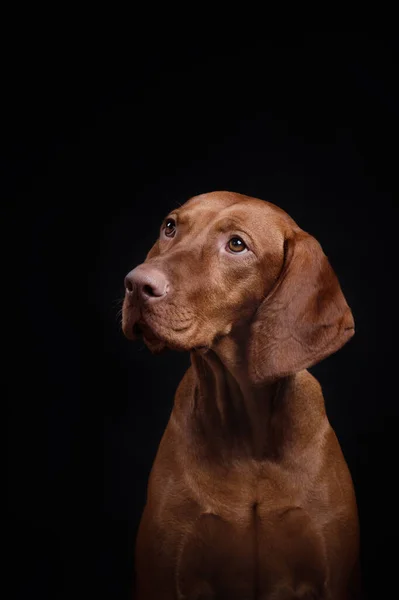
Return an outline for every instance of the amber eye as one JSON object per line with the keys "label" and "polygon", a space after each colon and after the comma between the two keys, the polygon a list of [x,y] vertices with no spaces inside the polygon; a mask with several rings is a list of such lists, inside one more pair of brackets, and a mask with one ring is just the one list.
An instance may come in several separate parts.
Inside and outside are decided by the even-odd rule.
{"label": "amber eye", "polygon": [[228,250],[234,253],[238,253],[242,252],[247,248],[245,244],[242,239],[236,236],[233,236],[229,241],[227,245]]}
{"label": "amber eye", "polygon": [[175,235],[176,229],[176,223],[174,219],[170,218],[166,220],[165,225],[164,232],[167,237],[172,237]]}

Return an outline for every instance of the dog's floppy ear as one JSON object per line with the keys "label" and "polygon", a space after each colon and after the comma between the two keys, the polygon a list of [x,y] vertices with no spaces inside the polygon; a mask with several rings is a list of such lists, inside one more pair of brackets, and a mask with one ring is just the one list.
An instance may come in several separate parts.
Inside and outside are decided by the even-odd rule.
{"label": "dog's floppy ear", "polygon": [[293,232],[285,242],[285,256],[283,269],[274,287],[259,307],[252,323],[248,351],[249,366],[251,379],[256,383],[276,379],[292,374],[315,364],[341,348],[354,335],[354,322],[351,311],[346,302],[336,276],[318,242],[306,232],[301,230]]}

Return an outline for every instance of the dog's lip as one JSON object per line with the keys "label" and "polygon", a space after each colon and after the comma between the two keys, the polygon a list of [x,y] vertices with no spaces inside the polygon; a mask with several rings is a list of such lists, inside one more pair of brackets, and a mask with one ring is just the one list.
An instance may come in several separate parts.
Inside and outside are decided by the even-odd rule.
{"label": "dog's lip", "polygon": [[[157,325],[147,321],[148,320],[141,319],[134,324],[132,328],[133,334],[137,337],[141,337],[149,341],[166,341],[166,337],[163,333],[164,327],[157,327]],[[170,328],[170,332],[177,333],[183,333],[189,330],[192,324],[190,321],[191,324],[180,327]]]}
{"label": "dog's lip", "polygon": [[142,337],[143,335],[143,331],[139,324],[139,323],[135,322],[132,327],[132,331],[135,337]]}
{"label": "dog's lip", "polygon": [[189,329],[192,325],[192,321],[191,319],[188,325],[181,326],[183,327],[178,327],[172,328],[174,332],[183,332]]}
{"label": "dog's lip", "polygon": [[[164,343],[169,347],[175,347],[176,350],[178,347],[173,344],[171,346],[171,341],[166,340],[160,333],[156,333],[153,328],[145,319],[141,319],[132,325],[132,332],[135,339],[140,338],[149,344],[158,343]],[[187,351],[195,351],[202,355],[206,354],[210,348],[208,344],[203,344],[185,348]],[[183,332],[189,330],[192,325],[192,320],[190,324],[179,328],[170,329],[175,332]]]}
{"label": "dog's lip", "polygon": [[159,341],[160,337],[156,335],[152,329],[147,323],[142,321],[136,322],[133,326],[133,334],[138,337],[142,337],[150,341]]}
{"label": "dog's lip", "polygon": [[145,315],[136,323],[140,328],[144,330],[144,333],[149,332],[158,339],[162,339],[165,333],[167,336],[169,333],[182,333],[188,331],[192,327],[193,323],[193,319],[187,320],[185,324],[179,326],[167,325],[155,319],[150,315]]}

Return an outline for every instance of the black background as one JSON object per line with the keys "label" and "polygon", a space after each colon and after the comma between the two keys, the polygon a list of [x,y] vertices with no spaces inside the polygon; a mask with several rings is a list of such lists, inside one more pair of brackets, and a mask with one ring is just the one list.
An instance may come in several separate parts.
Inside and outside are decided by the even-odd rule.
{"label": "black background", "polygon": [[247,42],[236,36],[223,41],[199,36],[153,38],[122,49],[105,39],[78,49],[71,38],[61,43],[14,43],[9,71],[4,78],[2,189],[13,227],[4,255],[14,277],[5,292],[12,307],[3,319],[13,327],[7,354],[12,357],[9,430],[9,511],[12,587],[15,597],[63,598],[129,598],[132,589],[134,541],[144,501],[148,474],[171,409],[174,391],[190,359],[179,352],[153,357],[141,342],[133,344],[123,338],[118,317],[125,273],[142,261],[156,238],[161,220],[169,210],[197,193],[225,189],[263,198],[278,204],[319,240],[337,273],[356,320],[356,335],[345,348],[311,370],[323,385],[328,413],[351,469],[357,493],[361,524],[364,579],[370,598],[387,598],[396,587],[398,522],[396,493],[398,418],[395,364],[397,197],[397,99],[394,95],[398,49],[388,35],[353,32],[306,33],[286,39]]}

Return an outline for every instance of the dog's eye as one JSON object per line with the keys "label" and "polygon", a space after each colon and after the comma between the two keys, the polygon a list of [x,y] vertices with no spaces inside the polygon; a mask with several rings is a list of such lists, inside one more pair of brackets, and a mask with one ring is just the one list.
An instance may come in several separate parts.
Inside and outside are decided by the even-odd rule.
{"label": "dog's eye", "polygon": [[227,248],[230,252],[237,253],[243,252],[247,247],[246,246],[242,239],[237,236],[233,236],[229,241],[227,245]]}
{"label": "dog's eye", "polygon": [[166,220],[165,225],[164,232],[167,237],[172,237],[175,235],[176,229],[176,223],[174,219],[170,218]]}

